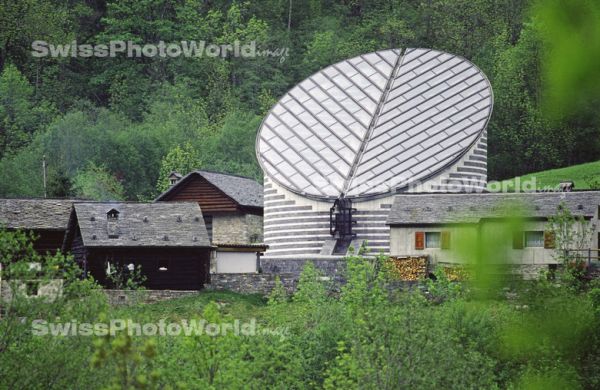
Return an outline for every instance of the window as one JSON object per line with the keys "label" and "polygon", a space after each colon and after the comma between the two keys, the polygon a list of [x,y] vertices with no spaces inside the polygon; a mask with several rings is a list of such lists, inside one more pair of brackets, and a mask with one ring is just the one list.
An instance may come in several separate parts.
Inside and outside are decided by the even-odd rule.
{"label": "window", "polygon": [[208,235],[210,241],[212,242],[213,230],[213,217],[209,215],[204,215],[204,220]]}
{"label": "window", "polygon": [[526,231],[525,233],[524,231],[525,237],[525,247],[544,247],[544,235],[543,231]]}
{"label": "window", "polygon": [[110,220],[118,220],[120,212],[117,210],[113,208],[107,212],[107,219]]}
{"label": "window", "polygon": [[169,263],[168,259],[159,259],[158,264],[158,270],[162,272],[164,272],[168,271],[168,267]]}
{"label": "window", "polygon": [[426,232],[425,235],[425,247],[428,248],[440,248],[441,246],[441,241],[440,236],[441,236],[440,232]]}
{"label": "window", "polygon": [[40,285],[39,281],[27,281],[26,284],[26,290],[27,296],[37,296],[39,292],[39,285]]}

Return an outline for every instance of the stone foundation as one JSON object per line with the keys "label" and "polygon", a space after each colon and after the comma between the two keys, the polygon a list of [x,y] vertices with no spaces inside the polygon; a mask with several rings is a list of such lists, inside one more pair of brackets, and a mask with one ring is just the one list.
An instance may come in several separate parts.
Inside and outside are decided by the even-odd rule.
{"label": "stone foundation", "polygon": [[310,262],[326,276],[338,278],[345,271],[346,261],[343,257],[333,256],[323,256],[315,255],[310,257],[262,257],[260,260],[260,270],[264,273],[273,273],[277,274],[282,273],[288,273],[298,275],[300,275],[306,263]]}
{"label": "stone foundation", "polygon": [[194,290],[119,290],[105,289],[104,291],[107,297],[109,304],[114,305],[130,305],[144,303],[151,303],[184,297],[198,295],[200,291]]}
{"label": "stone foundation", "polygon": [[299,278],[299,274],[293,273],[281,273],[277,274],[271,273],[238,273],[236,274],[211,274],[211,283],[205,287],[212,290],[226,290],[246,294],[260,294],[266,296],[275,288],[276,279],[278,276],[284,287],[289,294],[296,290]]}
{"label": "stone foundation", "polygon": [[[4,280],[0,282],[0,301],[11,302],[15,293],[19,296],[30,298],[43,299],[49,302],[52,302],[62,296],[63,286],[63,279],[52,279],[50,280],[30,280],[26,281],[14,280],[10,283]],[[33,283],[37,285],[37,289],[33,295],[29,295],[27,285],[29,283]]]}
{"label": "stone foundation", "polygon": [[530,264],[528,265],[518,265],[514,266],[512,274],[515,275],[519,275],[525,280],[535,280],[539,278],[542,273],[549,270],[549,266],[546,264],[540,265],[536,265]]}

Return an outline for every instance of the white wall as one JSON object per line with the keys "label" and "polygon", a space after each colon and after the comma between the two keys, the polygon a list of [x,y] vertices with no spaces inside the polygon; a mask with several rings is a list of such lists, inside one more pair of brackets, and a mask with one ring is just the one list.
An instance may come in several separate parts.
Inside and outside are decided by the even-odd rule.
{"label": "white wall", "polygon": [[[460,263],[464,262],[453,249],[456,248],[457,237],[464,237],[468,235],[472,238],[478,237],[478,225],[453,226],[448,227],[438,226],[412,227],[391,227],[390,240],[391,256],[428,256],[431,263]],[[516,264],[533,265],[556,264],[557,262],[555,250],[541,247],[525,247],[521,249],[512,249],[512,238],[506,236],[501,239],[506,241],[505,251],[506,261]],[[426,232],[439,232],[445,230],[450,232],[450,249],[428,248],[421,250],[415,249],[415,232],[419,231]],[[506,228],[503,222],[486,221],[480,225],[481,233],[487,237],[502,236]],[[527,221],[519,228],[525,231],[542,231],[547,230],[547,221]],[[598,221],[595,217],[590,223],[595,227],[589,247],[595,248],[598,243]]]}
{"label": "white wall", "polygon": [[443,227],[439,226],[421,227],[391,227],[390,240],[390,251],[392,256],[421,256],[425,255],[429,257],[430,262],[435,263],[443,262],[444,263],[462,263],[465,259],[460,259],[453,250],[437,248],[426,248],[422,250],[415,249],[415,232],[419,231],[424,232],[431,232],[450,231],[450,247],[455,248],[456,239],[460,236],[473,235],[474,238],[477,233],[477,229],[476,225],[465,226]]}
{"label": "white wall", "polygon": [[224,252],[216,251],[216,273],[252,273],[257,272],[257,256],[256,252]]}
{"label": "white wall", "polygon": [[[506,254],[507,260],[516,264],[535,264],[539,265],[544,264],[557,264],[556,253],[556,249],[546,249],[542,247],[525,247],[522,249],[513,249],[511,240],[509,237],[509,241],[506,245]],[[494,237],[494,232],[501,232],[506,230],[506,225],[501,222],[489,222],[489,221],[482,224],[482,234],[484,234],[488,237]],[[548,230],[548,223],[545,221],[531,221],[523,224],[520,230],[527,231],[543,231]],[[500,236],[502,233],[498,233]]]}

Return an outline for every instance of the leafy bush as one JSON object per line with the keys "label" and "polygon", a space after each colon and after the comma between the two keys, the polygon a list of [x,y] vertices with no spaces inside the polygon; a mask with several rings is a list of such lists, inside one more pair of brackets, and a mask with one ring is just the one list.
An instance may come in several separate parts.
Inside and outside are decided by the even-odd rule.
{"label": "leafy bush", "polygon": [[[209,388],[277,388],[281,389],[348,388],[415,389],[516,388],[537,386],[597,388],[600,383],[600,328],[598,322],[600,295],[592,282],[588,290],[574,290],[556,281],[546,279],[516,285],[515,297],[507,300],[495,293],[483,299],[460,288],[439,269],[437,281],[428,283],[429,294],[437,299],[428,299],[421,289],[401,290],[393,288],[394,279],[385,256],[368,257],[358,254],[347,259],[346,282],[338,291],[310,261],[305,266],[295,293],[289,297],[280,281],[268,299],[221,292],[205,292],[198,296],[149,305],[108,308],[104,296],[92,281],[65,276],[64,296],[52,302],[25,298],[0,321],[0,375],[8,388]],[[34,335],[29,321],[22,322],[22,317],[52,320],[60,318],[88,322],[107,321],[113,318],[130,318],[139,323],[188,319],[201,319],[220,326],[238,320],[256,322],[256,334],[204,334],[147,338],[121,334],[96,338],[80,336],[59,337]],[[22,232],[11,236],[0,234],[0,243],[12,243],[1,254],[28,262],[31,243]]]}

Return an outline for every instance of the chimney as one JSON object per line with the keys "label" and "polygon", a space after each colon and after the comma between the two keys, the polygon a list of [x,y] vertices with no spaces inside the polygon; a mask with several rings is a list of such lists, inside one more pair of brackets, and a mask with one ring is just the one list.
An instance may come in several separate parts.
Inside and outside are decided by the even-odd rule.
{"label": "chimney", "polygon": [[562,192],[571,192],[574,188],[574,182],[569,180],[570,181],[563,181],[559,183],[559,191]]}
{"label": "chimney", "polygon": [[177,172],[174,171],[170,173],[170,174],[168,177],[170,186],[172,187],[174,185],[182,178],[182,175]]}
{"label": "chimney", "polygon": [[119,236],[119,230],[118,223],[119,215],[119,211],[113,208],[107,212],[107,229],[108,237],[111,238],[118,238]]}

